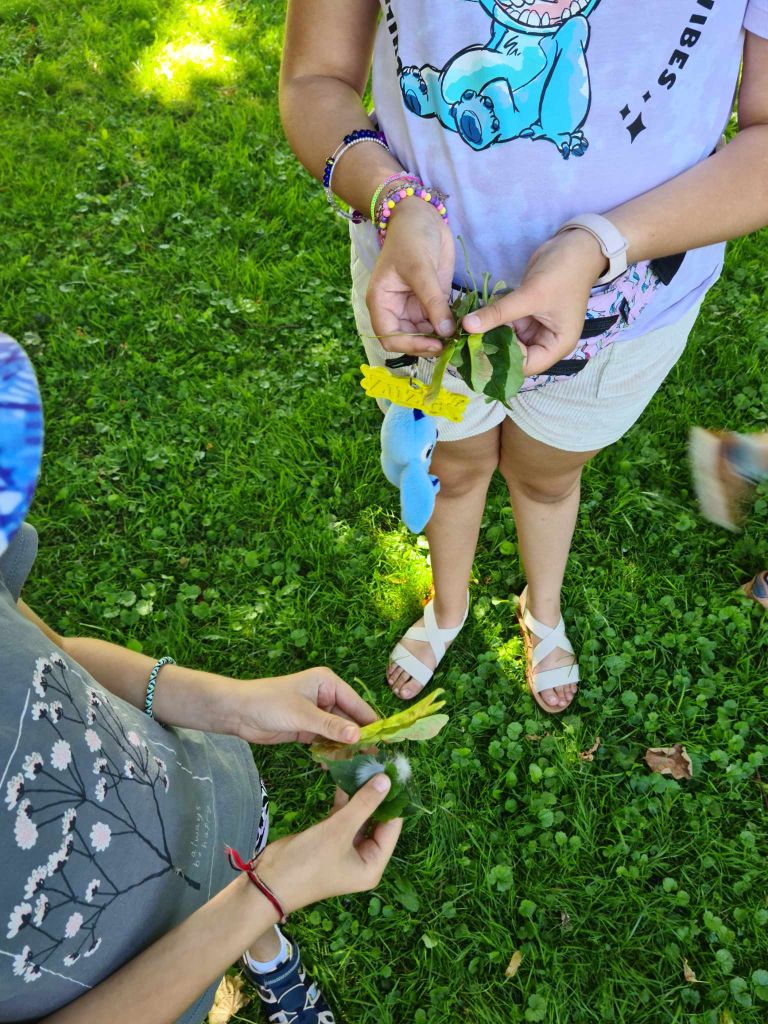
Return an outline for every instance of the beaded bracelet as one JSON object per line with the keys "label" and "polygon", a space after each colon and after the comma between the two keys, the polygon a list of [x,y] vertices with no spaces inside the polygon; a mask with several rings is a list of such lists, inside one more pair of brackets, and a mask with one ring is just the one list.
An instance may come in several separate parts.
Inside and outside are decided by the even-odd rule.
{"label": "beaded bracelet", "polygon": [[373,195],[370,206],[370,219],[374,224],[377,220],[376,209],[379,199],[386,187],[397,181],[398,182],[408,181],[415,182],[420,182],[419,177],[404,172],[400,172],[392,175],[379,185]]}
{"label": "beaded bracelet", "polygon": [[382,132],[366,129],[364,130],[357,130],[345,136],[342,142],[332,155],[327,158],[323,175],[323,185],[326,197],[329,203],[338,215],[355,223],[361,223],[364,219],[363,214],[357,210],[349,212],[342,207],[336,200],[332,190],[332,180],[335,169],[342,156],[355,146],[367,142],[377,144],[388,150],[386,139]]}
{"label": "beaded bracelet", "polygon": [[376,222],[379,244],[383,245],[393,209],[404,199],[414,197],[424,200],[434,207],[447,224],[448,215],[445,203],[446,195],[437,189],[431,188],[420,182],[414,185],[393,190],[390,194],[385,195],[384,200],[381,204],[381,211]]}
{"label": "beaded bracelet", "polygon": [[257,873],[256,868],[258,857],[246,862],[236,850],[227,846],[225,850],[232,868],[246,873],[251,882],[272,905],[278,914],[280,924],[286,924],[287,916],[280,901],[276,895]]}
{"label": "beaded bracelet", "polygon": [[154,719],[153,708],[153,702],[157,678],[159,672],[162,667],[168,664],[176,664],[174,659],[166,656],[162,658],[155,664],[150,673],[148,681],[144,709],[146,715]]}

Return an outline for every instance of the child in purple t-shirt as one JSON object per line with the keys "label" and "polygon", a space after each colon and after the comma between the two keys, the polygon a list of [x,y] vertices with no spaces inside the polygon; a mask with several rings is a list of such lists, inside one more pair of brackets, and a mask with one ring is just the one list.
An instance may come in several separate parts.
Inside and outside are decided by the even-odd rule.
{"label": "child in purple t-shirt", "polygon": [[[385,234],[357,216],[352,227],[353,304],[370,363],[380,365],[402,354],[419,357],[399,372],[430,380],[434,356],[455,328],[448,294],[471,280],[455,240],[461,236],[472,278],[503,280],[512,290],[462,321],[471,333],[511,322],[525,351],[526,387],[507,408],[470,392],[458,377],[446,377],[446,387],[470,399],[460,425],[438,418],[439,438],[431,465],[442,484],[428,529],[435,596],[389,657],[388,682],[406,700],[424,687],[466,619],[470,573],[489,480],[497,467],[508,483],[527,583],[519,604],[530,690],[543,711],[561,712],[573,702],[579,671],[561,616],[561,588],[576,519],[582,466],[634,423],[681,354],[703,297],[720,273],[724,241],[768,225],[768,0],[647,0],[359,0],[290,0],[280,102],[288,140],[309,172],[322,179],[327,155],[337,153],[327,190],[387,226]],[[361,102],[371,68],[376,120],[386,139],[371,140],[372,125]],[[728,145],[720,145],[738,84],[739,132]]]}

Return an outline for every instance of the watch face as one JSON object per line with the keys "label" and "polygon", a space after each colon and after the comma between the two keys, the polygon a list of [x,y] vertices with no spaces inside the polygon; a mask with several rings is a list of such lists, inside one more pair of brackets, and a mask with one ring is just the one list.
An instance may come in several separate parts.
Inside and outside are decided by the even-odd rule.
{"label": "watch face", "polygon": [[36,378],[30,362],[22,348],[11,337],[0,333],[0,555],[7,548],[12,538],[23,522],[30,505],[40,470],[43,441],[43,423],[41,401]]}

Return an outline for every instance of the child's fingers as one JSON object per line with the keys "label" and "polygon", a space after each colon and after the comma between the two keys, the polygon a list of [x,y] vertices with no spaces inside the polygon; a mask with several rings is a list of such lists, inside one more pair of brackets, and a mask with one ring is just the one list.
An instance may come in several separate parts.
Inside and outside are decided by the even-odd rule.
{"label": "child's fingers", "polygon": [[515,291],[499,298],[486,306],[466,315],[462,321],[464,329],[471,333],[485,333],[503,324],[510,324],[514,321],[528,317],[536,312],[528,290],[524,285]]}
{"label": "child's fingers", "polygon": [[370,835],[359,843],[357,847],[357,854],[371,870],[375,871],[380,878],[395,849],[402,828],[403,818],[397,818],[386,822],[377,824]]}
{"label": "child's fingers", "polygon": [[428,319],[436,333],[444,337],[449,337],[455,332],[455,323],[448,299],[441,287],[434,268],[427,263],[420,262],[411,269],[409,283],[415,296],[419,301]]}

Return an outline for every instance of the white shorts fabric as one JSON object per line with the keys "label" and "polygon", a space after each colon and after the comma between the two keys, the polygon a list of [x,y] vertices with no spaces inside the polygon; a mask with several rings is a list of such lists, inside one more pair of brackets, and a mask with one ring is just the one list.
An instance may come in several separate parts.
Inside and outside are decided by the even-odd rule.
{"label": "white shorts fabric", "polygon": [[[487,431],[502,423],[507,416],[528,435],[539,442],[564,451],[580,452],[600,449],[616,441],[635,423],[683,352],[700,307],[698,301],[677,322],[628,341],[616,341],[593,357],[582,371],[570,378],[514,397],[511,410],[497,402],[491,402],[471,391],[457,374],[449,369],[444,378],[444,388],[470,397],[462,422],[456,423],[436,416],[439,442],[461,440]],[[386,359],[395,358],[399,353],[387,352],[373,335],[365,298],[370,273],[353,249],[351,261],[353,311],[369,364],[383,367]],[[434,360],[418,359],[416,377],[427,384],[431,378]],[[412,368],[391,372],[408,377]]]}

